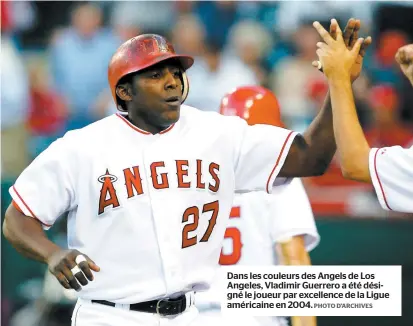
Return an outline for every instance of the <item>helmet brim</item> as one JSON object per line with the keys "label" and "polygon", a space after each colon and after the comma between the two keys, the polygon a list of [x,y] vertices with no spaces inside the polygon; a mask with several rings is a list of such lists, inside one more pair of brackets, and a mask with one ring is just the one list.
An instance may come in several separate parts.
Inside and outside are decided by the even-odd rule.
{"label": "helmet brim", "polygon": [[135,70],[128,73],[138,72],[144,70],[162,62],[177,60],[185,72],[188,69],[192,66],[194,62],[194,58],[190,56],[174,54],[167,53],[163,55],[158,55],[152,58],[149,58],[148,63],[142,66],[137,69],[133,69]]}

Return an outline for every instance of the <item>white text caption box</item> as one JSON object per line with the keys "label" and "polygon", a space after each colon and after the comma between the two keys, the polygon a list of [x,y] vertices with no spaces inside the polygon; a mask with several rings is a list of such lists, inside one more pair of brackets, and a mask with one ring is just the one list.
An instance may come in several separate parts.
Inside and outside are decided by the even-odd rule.
{"label": "white text caption box", "polygon": [[232,266],[223,268],[220,272],[221,300],[222,314],[243,314],[255,316],[401,316],[401,266]]}

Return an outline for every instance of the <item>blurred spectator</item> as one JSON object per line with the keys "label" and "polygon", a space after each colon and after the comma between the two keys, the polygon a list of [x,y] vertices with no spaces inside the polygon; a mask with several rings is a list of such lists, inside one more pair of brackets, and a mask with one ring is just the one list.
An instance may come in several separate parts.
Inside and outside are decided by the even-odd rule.
{"label": "blurred spectator", "polygon": [[279,5],[279,2],[265,1],[241,1],[237,3],[237,13],[238,19],[247,20],[254,20],[258,22],[265,28],[273,31],[274,21],[274,17]]}
{"label": "blurred spectator", "polygon": [[202,57],[197,57],[193,66],[188,71],[188,76],[190,84],[190,89],[186,104],[191,105],[199,109],[218,112],[221,99],[228,92],[232,89],[239,86],[257,84],[255,73],[238,58],[232,55],[222,55],[222,49],[217,42],[209,40],[205,45],[205,51]]}
{"label": "blurred spectator", "polygon": [[187,0],[185,1],[176,1],[175,4],[175,8],[179,15],[189,14],[193,12],[196,4],[196,1]]}
{"label": "blurred spectator", "polygon": [[1,66],[0,70],[1,82],[1,139],[2,144],[1,149],[1,162],[2,182],[6,180],[14,180],[27,165],[29,161],[27,150],[27,134],[25,125],[27,120],[29,105],[29,87],[27,75],[22,59],[11,39],[7,34],[4,34],[2,29],[1,46]]}
{"label": "blurred spectator", "polygon": [[1,21],[0,28],[1,26],[2,33],[9,31],[11,29],[12,25],[13,18],[12,17],[12,11],[11,6],[14,4],[11,2],[1,1],[0,4],[1,14],[1,18],[0,16]]}
{"label": "blurred spectator", "polygon": [[388,30],[380,34],[376,43],[376,47],[373,56],[373,61],[369,67],[371,79],[376,83],[389,83],[397,86],[400,82],[400,70],[394,59],[396,53],[399,48],[409,42],[408,38],[402,31],[392,30]]}
{"label": "blurred spectator", "polygon": [[371,125],[371,113],[369,93],[371,86],[371,82],[366,75],[367,74],[362,72],[358,79],[353,83],[353,92],[356,105],[356,108],[361,126],[365,128]]}
{"label": "blurred spectator", "polygon": [[292,129],[299,131],[304,131],[312,120],[316,113],[318,108],[314,108],[309,100],[310,89],[312,88],[314,83],[319,83],[325,79],[323,75],[310,64],[316,57],[316,44],[319,40],[319,35],[310,22],[304,23],[294,31],[293,40],[297,52],[296,56],[286,58],[276,65],[271,74],[270,79],[269,86],[276,95],[279,100],[283,118],[287,126]]}
{"label": "blurred spectator", "polygon": [[204,44],[206,35],[205,27],[196,15],[189,14],[179,16],[171,34],[171,42],[174,46],[175,50],[182,53],[193,56],[198,57],[202,55],[204,48]]}
{"label": "blurred spectator", "polygon": [[194,12],[198,15],[205,26],[208,39],[214,39],[218,46],[222,48],[226,44],[228,32],[237,19],[237,10],[238,2],[232,1],[198,1],[194,6]]}
{"label": "blurred spectator", "polygon": [[119,44],[118,38],[111,32],[101,28],[102,14],[100,8],[93,4],[79,4],[72,13],[72,26],[60,33],[53,44],[51,50],[51,65],[54,85],[65,98],[69,106],[69,116],[67,129],[73,129],[80,128],[96,120],[96,112],[102,109],[98,106],[103,104],[102,97],[106,97],[108,91],[107,76],[107,67],[110,59]]}
{"label": "blurred spectator", "polygon": [[322,79],[315,79],[310,82],[308,86],[307,93],[307,97],[312,101],[314,109],[319,108],[323,105],[325,98],[326,95],[328,91],[328,85],[326,80]]}
{"label": "blurred spectator", "polygon": [[168,31],[175,20],[175,5],[173,1],[119,1],[114,3],[112,15],[112,19],[117,22],[122,22],[126,25],[137,27],[145,33],[151,33],[164,34]]}
{"label": "blurred spectator", "polygon": [[264,64],[265,58],[269,53],[273,46],[273,41],[269,32],[265,29],[263,25],[258,22],[248,20],[244,20],[236,24],[230,29],[228,39],[228,48],[234,52],[251,70],[255,72],[256,78],[259,84],[265,84],[267,75]]}
{"label": "blurred spectator", "polygon": [[31,102],[28,119],[28,129],[31,134],[30,143],[30,151],[33,158],[48,147],[56,138],[65,132],[66,122],[68,113],[67,106],[62,96],[51,88],[50,78],[45,63],[38,60],[33,60],[28,66],[30,81],[30,90]]}
{"label": "blurred spectator", "polygon": [[363,1],[358,1],[356,5],[354,1],[334,1],[330,0],[328,1],[281,1],[275,17],[275,28],[281,37],[288,39],[296,30],[302,21],[330,21],[331,18],[335,18],[339,21],[340,25],[345,24],[347,20],[352,17],[362,20],[362,32],[368,32],[371,28],[374,9],[376,5],[375,2]]}
{"label": "blurred spectator", "polygon": [[[1,19],[2,26],[1,37],[0,82],[1,86],[0,99],[1,121],[1,205],[2,216],[1,219],[3,221],[4,213],[10,202],[8,190],[14,183],[17,177],[30,161],[27,148],[28,137],[26,129],[26,124],[29,107],[29,84],[22,57],[18,52],[8,32],[12,32],[12,24],[8,17],[2,12]],[[10,262],[11,255],[9,255],[12,250],[2,241],[2,260],[9,262],[6,264],[2,263],[1,319],[1,323],[7,325],[13,308],[14,304],[10,296],[11,291],[19,280],[6,278],[2,277],[7,274],[7,266],[13,265],[14,273],[10,274],[14,276],[20,273],[16,272],[16,264]],[[1,1],[2,10],[6,7]],[[12,254],[15,255],[14,249]],[[4,282],[5,279],[9,281]]]}
{"label": "blurred spectator", "polygon": [[[369,91],[370,83],[366,75],[362,73],[359,77],[353,84],[353,92],[357,111],[360,122],[363,128],[370,124],[370,110],[370,104]],[[311,106],[314,111],[318,111],[322,106],[328,91],[328,86],[327,81],[323,78],[311,80],[308,84],[308,88],[306,89],[307,95],[309,102],[309,106]]]}
{"label": "blurred spectator", "polygon": [[121,16],[115,11],[111,18],[111,25],[113,28],[115,33],[119,39],[119,44],[120,44],[127,40],[143,33],[141,26],[136,22],[132,19],[127,19],[128,17]]}
{"label": "blurred spectator", "polygon": [[395,89],[388,85],[377,85],[372,88],[370,92],[370,99],[373,116],[371,127],[366,130],[366,137],[371,147],[384,147],[398,145],[405,147],[409,146],[413,140],[413,130],[412,125],[407,125],[400,120],[399,103],[399,97]]}
{"label": "blurred spectator", "polygon": [[33,27],[36,19],[36,13],[33,4],[29,1],[1,1],[1,26],[2,32],[7,32],[14,33],[19,31],[26,30]]}
{"label": "blurred spectator", "polygon": [[65,124],[65,120],[67,116],[67,108],[61,96],[51,89],[50,80],[46,67],[39,62],[36,61],[29,66],[29,71],[31,90],[31,104],[28,122],[29,129],[33,135],[52,135],[63,131]]}

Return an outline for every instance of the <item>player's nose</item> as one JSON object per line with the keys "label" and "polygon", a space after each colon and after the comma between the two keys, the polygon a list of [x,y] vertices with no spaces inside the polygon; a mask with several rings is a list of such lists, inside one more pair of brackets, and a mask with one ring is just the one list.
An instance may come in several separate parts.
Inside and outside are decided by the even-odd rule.
{"label": "player's nose", "polygon": [[165,89],[173,89],[177,88],[178,84],[178,81],[176,77],[174,72],[170,70],[168,70],[165,75]]}

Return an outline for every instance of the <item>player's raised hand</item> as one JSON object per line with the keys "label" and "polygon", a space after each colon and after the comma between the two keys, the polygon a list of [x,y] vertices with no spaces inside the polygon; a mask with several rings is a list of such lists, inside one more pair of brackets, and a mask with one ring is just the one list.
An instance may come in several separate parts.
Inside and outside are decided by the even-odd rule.
{"label": "player's raised hand", "polygon": [[[360,29],[361,25],[361,21],[350,18],[344,30],[343,35],[344,42],[349,50],[353,48],[355,44],[358,39],[358,33]],[[367,49],[372,43],[372,38],[369,36],[365,38],[361,46],[356,60],[351,69],[351,75],[350,77],[352,82],[356,80],[359,76],[362,70],[363,60],[365,54]]]}
{"label": "player's raised hand", "polygon": [[395,58],[398,64],[399,64],[402,71],[410,81],[411,82],[413,87],[413,44],[409,44],[400,48],[396,54]]}
{"label": "player's raised hand", "polygon": [[[328,78],[339,75],[344,77],[348,77],[354,80],[360,74],[363,56],[368,45],[371,44],[371,38],[369,38],[363,48],[364,39],[357,39],[360,22],[350,19],[346,27],[346,31],[344,36],[336,20],[332,18],[330,28],[330,33],[323,28],[319,22],[314,22],[313,26],[314,26],[324,41],[316,43],[318,48],[317,53],[320,62],[323,68],[323,71]],[[359,57],[358,63],[355,63]]]}
{"label": "player's raised hand", "polygon": [[83,254],[77,250],[61,250],[51,256],[48,262],[49,271],[55,276],[63,287],[67,289],[73,289],[77,291],[81,290],[79,283],[83,286],[87,285],[88,281],[92,281],[94,279],[92,271],[99,272],[100,269],[87,255]]}

